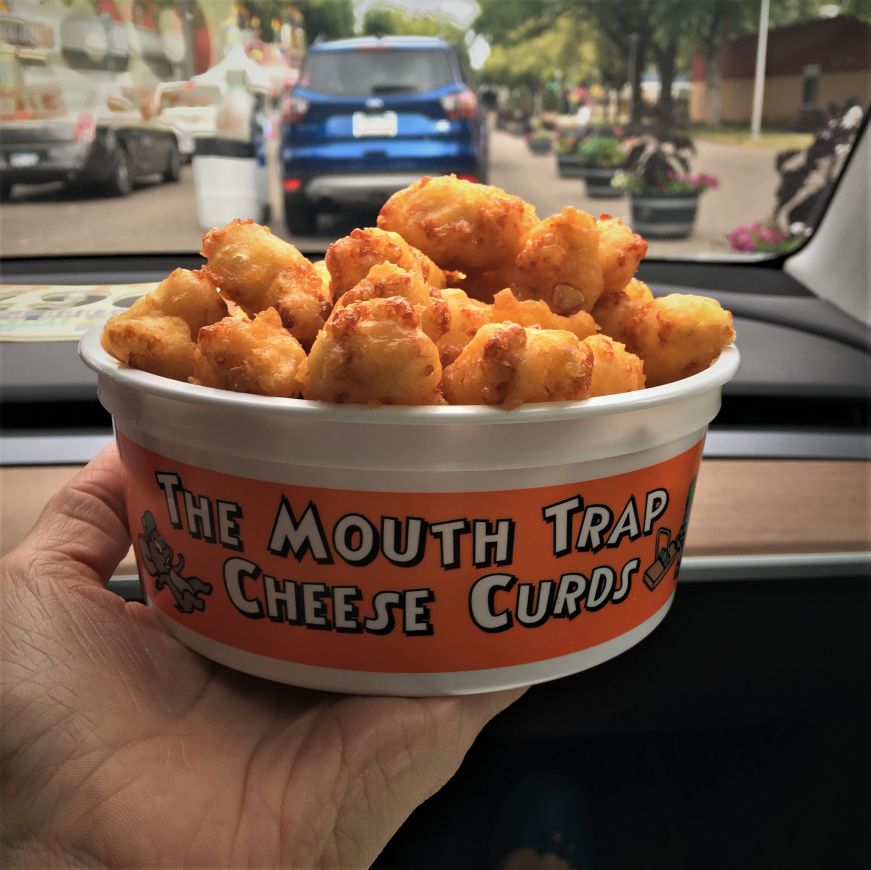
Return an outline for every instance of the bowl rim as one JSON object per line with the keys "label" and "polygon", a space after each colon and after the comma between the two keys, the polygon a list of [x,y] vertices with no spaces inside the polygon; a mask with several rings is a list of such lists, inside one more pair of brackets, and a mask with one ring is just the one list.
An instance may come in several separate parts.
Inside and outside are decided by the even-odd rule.
{"label": "bowl rim", "polygon": [[487,424],[528,423],[582,418],[628,412],[690,398],[719,388],[733,377],[740,363],[740,354],[734,343],[727,346],[710,366],[701,372],[671,383],[630,392],[579,400],[543,403],[531,403],[509,410],[496,406],[475,405],[405,406],[371,406],[359,404],[338,404],[302,399],[262,396],[190,384],[128,367],[106,352],[100,342],[103,327],[101,323],[90,328],[80,340],[78,351],[83,362],[96,373],[128,389],[181,402],[224,408],[231,410],[290,416],[309,421],[341,423],[394,425]]}

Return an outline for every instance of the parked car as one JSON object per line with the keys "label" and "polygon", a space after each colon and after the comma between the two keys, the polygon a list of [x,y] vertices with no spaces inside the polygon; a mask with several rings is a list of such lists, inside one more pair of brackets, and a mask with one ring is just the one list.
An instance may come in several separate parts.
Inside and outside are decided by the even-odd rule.
{"label": "parked car", "polygon": [[380,206],[390,195],[421,176],[451,173],[481,182],[487,179],[487,133],[485,112],[464,76],[455,50],[443,40],[423,37],[367,37],[322,43],[309,48],[298,85],[289,92],[284,109],[281,156],[286,223],[292,234],[312,232],[319,211],[344,206]]}
{"label": "parked car", "polygon": [[92,77],[65,68],[55,68],[50,76],[42,74],[22,81],[19,86],[5,93],[0,101],[0,192],[7,199],[14,185],[61,181],[79,186],[99,185],[106,193],[123,196],[130,192],[135,182],[151,176],[160,176],[167,181],[177,181],[180,173],[180,157],[177,138],[171,127],[151,117],[149,111],[142,112],[132,93],[119,83]]}

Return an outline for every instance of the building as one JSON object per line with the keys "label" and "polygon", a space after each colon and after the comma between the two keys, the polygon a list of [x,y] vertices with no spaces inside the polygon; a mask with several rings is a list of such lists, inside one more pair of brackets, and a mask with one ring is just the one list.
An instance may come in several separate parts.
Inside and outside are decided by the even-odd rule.
{"label": "building", "polygon": [[[865,108],[871,101],[871,26],[849,17],[839,16],[770,30],[768,36],[762,123],[769,126],[794,126],[801,113],[812,107],[822,107],[856,97]],[[727,123],[750,123],[758,36],[752,33],[725,43],[720,60],[722,83],[722,122]],[[692,66],[689,108],[691,121],[705,121],[707,117],[707,97],[705,79],[705,64],[701,53],[696,51]]]}

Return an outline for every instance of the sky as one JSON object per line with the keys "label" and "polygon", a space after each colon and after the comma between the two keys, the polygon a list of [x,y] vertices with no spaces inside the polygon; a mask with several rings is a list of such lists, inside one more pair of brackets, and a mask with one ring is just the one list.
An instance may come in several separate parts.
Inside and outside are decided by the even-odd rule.
{"label": "sky", "polygon": [[[429,15],[446,19],[463,29],[469,29],[479,13],[479,8],[476,0],[354,0],[356,21],[360,23],[368,9],[374,7],[390,7],[400,9],[409,16],[420,15]],[[480,70],[489,54],[490,46],[484,38],[469,31],[467,41],[470,61],[473,68]]]}

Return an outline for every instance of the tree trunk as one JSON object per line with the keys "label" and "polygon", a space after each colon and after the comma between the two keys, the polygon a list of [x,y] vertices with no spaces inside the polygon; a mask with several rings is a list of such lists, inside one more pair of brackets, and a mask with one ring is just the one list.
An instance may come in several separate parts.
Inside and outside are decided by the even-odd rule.
{"label": "tree trunk", "polygon": [[720,127],[722,122],[722,80],[720,64],[721,50],[721,45],[712,46],[708,45],[705,52],[705,76],[706,92],[707,124],[711,127]]}
{"label": "tree trunk", "polygon": [[648,47],[648,41],[647,34],[643,32],[640,36],[637,44],[636,55],[633,79],[631,83],[632,101],[632,110],[630,120],[631,125],[637,125],[641,122],[643,109],[641,83],[645,65]]}
{"label": "tree trunk", "polygon": [[672,89],[674,81],[677,49],[677,38],[671,37],[663,48],[654,47],[660,79],[660,90],[657,107],[658,118],[661,125],[666,129],[670,128],[673,123],[673,108]]}

